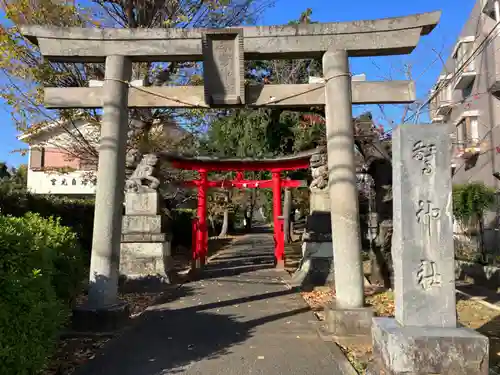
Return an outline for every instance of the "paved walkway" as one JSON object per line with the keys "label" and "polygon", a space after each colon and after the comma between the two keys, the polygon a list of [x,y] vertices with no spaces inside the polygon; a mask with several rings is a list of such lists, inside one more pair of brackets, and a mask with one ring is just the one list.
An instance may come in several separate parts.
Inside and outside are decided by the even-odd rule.
{"label": "paved walkway", "polygon": [[241,238],[230,248],[219,253],[207,266],[207,276],[204,280],[183,285],[169,302],[154,306],[139,317],[139,321],[110,343],[105,352],[80,369],[79,375],[117,374],[124,375],[196,374],[211,375],[244,375],[248,374],[277,375],[334,375],[334,362],[329,349],[316,333],[313,326],[314,318],[299,295],[287,289],[281,280],[283,273],[272,269],[273,242],[270,234],[251,234]]}

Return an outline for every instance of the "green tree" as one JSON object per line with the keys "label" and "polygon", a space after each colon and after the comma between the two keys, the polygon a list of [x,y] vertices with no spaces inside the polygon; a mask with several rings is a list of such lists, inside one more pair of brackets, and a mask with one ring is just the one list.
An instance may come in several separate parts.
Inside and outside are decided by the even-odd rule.
{"label": "green tree", "polygon": [[7,167],[6,163],[0,163],[0,183],[3,191],[25,191],[27,187],[27,165],[21,165],[17,168],[13,167],[9,168]]}
{"label": "green tree", "polygon": [[8,167],[6,163],[4,162],[0,162],[0,180],[10,179],[11,175],[8,169]]}
{"label": "green tree", "polygon": [[[83,117],[99,128],[100,121],[99,112],[92,110],[76,110],[45,111],[42,106],[43,86],[60,87],[86,86],[89,79],[102,79],[104,75],[104,64],[83,64],[55,63],[42,59],[38,48],[27,41],[19,32],[19,26],[26,24],[57,26],[68,26],[98,28],[106,27],[121,28],[160,28],[225,27],[252,23],[257,15],[266,7],[272,4],[272,0],[186,0],[140,1],[126,0],[118,2],[111,0],[97,0],[82,3],[65,1],[39,0],[0,0],[1,4],[9,20],[0,24],[0,69],[9,82],[0,88],[0,97],[6,100],[17,128],[22,131],[34,131],[38,128],[35,124],[61,119],[65,120],[64,128],[74,139],[74,150],[69,151],[87,163],[95,163],[97,159],[97,150],[80,132],[75,131],[75,119]],[[188,84],[199,80],[199,69],[193,69],[195,62],[181,63],[136,63],[133,67],[133,79],[144,79],[147,84],[153,86],[161,86],[167,84]],[[144,135],[157,123],[180,123],[190,112],[168,109],[143,109],[131,111],[131,118],[141,131],[131,142],[133,147],[148,148],[148,137]]]}
{"label": "green tree", "polygon": [[[6,101],[18,130],[33,133],[48,122],[62,120],[62,128],[72,139],[71,144],[62,147],[68,154],[83,161],[87,165],[96,165],[98,155],[96,144],[100,130],[100,111],[86,109],[82,110],[68,110],[48,111],[43,108],[43,87],[85,87],[90,79],[104,79],[104,64],[86,64],[54,63],[42,58],[39,49],[20,34],[18,27],[27,24],[65,27],[69,26],[95,28],[183,28],[204,27],[213,28],[252,24],[265,7],[272,5],[273,0],[159,0],[133,1],[95,0],[88,2],[80,2],[41,0],[0,0],[0,4],[9,19],[0,23],[0,69],[9,83],[0,87],[0,97]],[[199,134],[210,115],[197,110],[155,109],[135,109],[130,111],[130,126],[134,131],[129,137],[128,150],[139,149],[139,155],[150,151],[169,150],[197,152]],[[196,62],[174,62],[170,63],[134,63],[132,79],[142,79],[149,86],[201,84],[200,70]],[[164,193],[172,206],[189,198],[189,191],[167,188]],[[190,173],[162,168],[164,182],[168,187],[172,181],[181,180]],[[162,132],[166,128],[172,128],[182,123],[189,125],[189,131],[172,143],[171,132]],[[76,120],[85,119],[95,131],[88,132],[98,136],[91,140],[76,128]]]}
{"label": "green tree", "polygon": [[482,258],[486,261],[486,254],[484,244],[484,214],[495,204],[496,198],[496,193],[494,189],[487,186],[481,182],[474,182],[466,184],[453,185],[453,213],[454,217],[462,227],[467,229],[471,227],[477,230],[478,247]]}

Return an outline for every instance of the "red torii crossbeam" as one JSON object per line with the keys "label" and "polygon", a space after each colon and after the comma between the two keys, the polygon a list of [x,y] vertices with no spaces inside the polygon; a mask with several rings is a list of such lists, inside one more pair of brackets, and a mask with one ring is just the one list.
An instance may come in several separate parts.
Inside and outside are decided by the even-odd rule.
{"label": "red torii crossbeam", "polygon": [[[236,179],[232,180],[207,181],[206,188],[220,188],[224,189],[235,188],[272,188],[272,180],[239,180]],[[296,188],[307,187],[307,181],[301,180],[281,180],[281,188]],[[192,180],[190,181],[185,181],[181,184],[186,187],[197,188],[202,184],[201,180]]]}
{"label": "red torii crossbeam", "polygon": [[[282,180],[281,171],[305,169],[309,168],[310,157],[318,151],[314,149],[300,154],[273,159],[223,159],[186,157],[174,154],[162,153],[162,158],[167,160],[174,168],[189,170],[195,170],[199,172],[200,179],[182,182],[184,186],[198,189],[197,219],[193,222],[193,239],[197,239],[193,245],[193,260],[196,267],[202,267],[205,262],[208,250],[208,231],[206,214],[207,210],[207,189],[212,188],[271,188],[273,192],[273,215],[275,250],[275,262],[277,267],[284,267],[284,232],[281,205],[281,188],[298,188],[307,186],[306,181],[290,180]],[[208,180],[209,171],[237,171],[237,177],[231,180],[213,181]],[[257,171],[259,170],[271,171],[272,175],[272,180],[246,180],[243,175],[244,171]]]}

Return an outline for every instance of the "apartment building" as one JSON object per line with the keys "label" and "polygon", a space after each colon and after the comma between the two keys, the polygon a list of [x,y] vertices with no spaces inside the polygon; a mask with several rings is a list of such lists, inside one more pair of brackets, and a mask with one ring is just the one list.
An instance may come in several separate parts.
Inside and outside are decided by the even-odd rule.
{"label": "apartment building", "polygon": [[[430,118],[433,123],[448,122],[453,146],[452,168],[453,182],[458,184],[479,181],[500,190],[500,183],[492,174],[500,171],[500,25],[496,25],[500,19],[499,0],[477,0],[472,11],[457,40],[450,56],[446,60],[442,71],[430,94]],[[489,230],[487,234],[487,246],[498,248],[498,239],[499,217],[498,212],[492,212],[486,219],[486,225]]]}

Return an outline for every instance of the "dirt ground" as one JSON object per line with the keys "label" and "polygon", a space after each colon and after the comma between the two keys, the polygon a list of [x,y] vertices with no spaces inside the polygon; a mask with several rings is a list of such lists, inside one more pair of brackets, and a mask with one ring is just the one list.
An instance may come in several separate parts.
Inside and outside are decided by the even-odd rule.
{"label": "dirt ground", "polygon": [[[490,374],[500,374],[500,311],[492,309],[477,301],[473,300],[457,295],[457,310],[459,322],[463,325],[475,330],[489,338],[490,342]],[[385,317],[394,317],[394,295],[392,291],[382,291],[376,287],[365,288],[366,303],[373,307],[376,316]],[[324,320],[323,307],[332,301],[335,296],[334,291],[328,287],[321,287],[309,292],[303,292],[302,296],[312,309],[319,320]],[[364,374],[367,366],[372,357],[372,349],[371,345],[352,345],[348,347],[340,346],[340,347],[358,373]],[[369,275],[369,262],[365,262],[364,267],[365,275]]]}
{"label": "dirt ground", "polygon": [[[490,338],[490,368],[492,374],[496,373],[500,374],[500,311],[492,309],[476,301],[457,296],[457,309],[459,322],[465,326],[474,329]],[[394,317],[394,294],[390,291],[379,293],[379,292],[367,289],[365,292],[367,304],[372,306],[375,312],[376,316]],[[372,350],[371,345],[352,345],[348,347],[340,346],[355,369],[361,374],[363,374],[372,355]],[[323,321],[324,317],[321,311],[323,305],[331,302],[334,297],[334,292],[325,288],[319,288],[311,292],[301,293],[306,301],[316,313],[317,318]]]}

